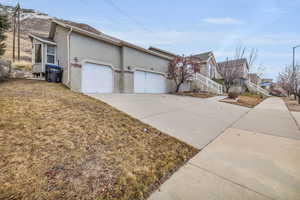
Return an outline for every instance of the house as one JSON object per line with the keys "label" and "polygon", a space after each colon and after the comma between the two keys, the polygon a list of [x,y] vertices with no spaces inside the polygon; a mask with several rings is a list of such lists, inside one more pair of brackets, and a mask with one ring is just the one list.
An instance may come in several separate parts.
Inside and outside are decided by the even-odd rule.
{"label": "house", "polygon": [[258,76],[259,75],[255,73],[250,73],[249,76],[250,83],[251,82],[259,86],[260,86],[261,82],[262,84],[262,79]]}
{"label": "house", "polygon": [[267,78],[263,78],[262,81],[262,83],[273,83],[273,79]]}
{"label": "house", "polygon": [[[249,79],[249,65],[246,58],[242,58],[241,59],[229,60],[222,62],[217,63],[218,65],[218,69],[220,70],[225,69],[223,70],[229,69],[227,70],[235,74],[236,78],[234,81],[234,84],[242,86],[244,86],[248,83]],[[220,74],[222,74],[221,72]]]}
{"label": "house", "polygon": [[200,73],[205,76],[211,79],[221,79],[221,78],[218,72],[217,67],[217,63],[215,58],[213,52],[210,51],[210,52],[201,53],[201,54],[192,55],[192,57],[199,59],[199,62],[201,62]]}
{"label": "house", "polygon": [[263,79],[262,80],[260,84],[260,85],[263,89],[270,90],[273,83],[273,79],[265,79],[267,78]]}
{"label": "house", "polygon": [[74,91],[86,93],[164,93],[172,91],[174,87],[173,81],[167,79],[168,65],[172,58],[172,53],[167,53],[153,49],[146,49],[110,36],[102,33],[97,34],[59,21],[53,20],[50,28],[49,37],[46,38],[31,34],[30,37],[32,42],[33,54],[32,56],[33,74],[44,76],[46,64],[55,64],[64,67],[62,83]]}

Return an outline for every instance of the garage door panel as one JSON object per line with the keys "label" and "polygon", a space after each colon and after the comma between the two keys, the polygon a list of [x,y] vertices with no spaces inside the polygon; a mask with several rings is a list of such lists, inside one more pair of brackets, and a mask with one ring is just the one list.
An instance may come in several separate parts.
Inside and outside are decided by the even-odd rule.
{"label": "garage door panel", "polygon": [[165,93],[166,91],[166,80],[164,76],[160,74],[148,72],[140,71],[136,71],[134,75],[134,88],[135,93]]}
{"label": "garage door panel", "polygon": [[83,65],[82,72],[82,92],[87,93],[112,93],[113,91],[113,75],[112,70],[110,67],[102,65],[88,63]]}
{"label": "garage door panel", "polygon": [[165,87],[166,89],[165,77],[163,75],[152,73],[147,73],[146,77],[147,85],[147,91],[149,91],[149,93],[165,93],[166,91]]}
{"label": "garage door panel", "polygon": [[136,71],[134,75],[134,92],[137,93],[145,93],[146,83],[146,73],[142,71]]}

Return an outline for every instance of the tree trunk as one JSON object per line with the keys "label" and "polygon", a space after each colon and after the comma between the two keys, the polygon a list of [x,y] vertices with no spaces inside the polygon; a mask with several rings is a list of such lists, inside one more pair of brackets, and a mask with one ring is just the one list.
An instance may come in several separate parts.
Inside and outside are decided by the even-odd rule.
{"label": "tree trunk", "polygon": [[180,88],[181,83],[177,85],[176,88],[176,93],[178,93]]}
{"label": "tree trunk", "polygon": [[230,86],[229,84],[224,84],[226,93],[228,93]]}

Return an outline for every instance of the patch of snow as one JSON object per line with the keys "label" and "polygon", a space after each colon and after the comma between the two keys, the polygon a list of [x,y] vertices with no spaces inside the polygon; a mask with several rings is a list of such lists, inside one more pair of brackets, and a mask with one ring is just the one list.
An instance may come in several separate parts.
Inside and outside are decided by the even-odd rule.
{"label": "patch of snow", "polygon": [[49,19],[53,18],[49,16],[44,14],[38,13],[22,13],[20,17],[20,20],[24,20],[29,18],[30,19],[34,18],[35,19]]}

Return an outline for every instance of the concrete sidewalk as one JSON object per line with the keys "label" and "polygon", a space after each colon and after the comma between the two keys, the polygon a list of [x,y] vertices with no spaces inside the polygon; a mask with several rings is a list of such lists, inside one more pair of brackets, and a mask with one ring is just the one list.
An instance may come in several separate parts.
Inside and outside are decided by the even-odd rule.
{"label": "concrete sidewalk", "polygon": [[150,200],[183,200],[214,199],[212,200],[268,199],[285,199],[296,200],[300,199],[300,133],[295,120],[290,113],[281,99],[277,98],[270,98],[263,102],[244,116],[215,140],[207,146],[163,184],[160,189],[151,195]]}
{"label": "concrete sidewalk", "polygon": [[263,133],[278,136],[290,138],[295,139],[300,139],[299,129],[292,115],[288,110],[284,102],[279,98],[269,98],[260,104],[254,109],[249,112],[249,113],[236,123],[233,127],[239,129]]}

